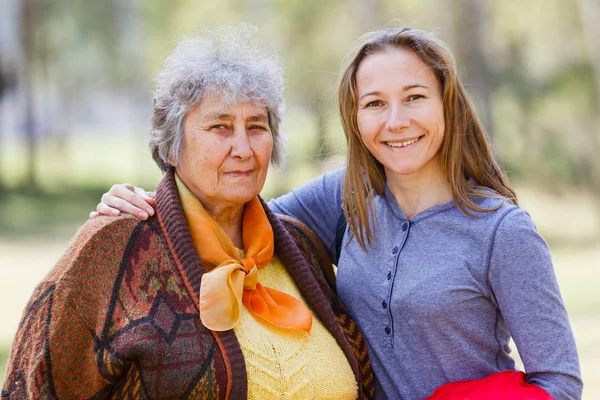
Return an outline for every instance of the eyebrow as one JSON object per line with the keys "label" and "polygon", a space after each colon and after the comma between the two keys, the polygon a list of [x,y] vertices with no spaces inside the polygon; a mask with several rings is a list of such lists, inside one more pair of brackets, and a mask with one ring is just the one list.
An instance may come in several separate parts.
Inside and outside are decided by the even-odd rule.
{"label": "eyebrow", "polygon": [[268,118],[267,115],[261,114],[253,116],[252,116],[246,119],[248,120],[245,121],[252,122],[263,122],[267,123],[268,122]]}
{"label": "eyebrow", "polygon": [[403,91],[407,91],[414,88],[422,88],[429,89],[429,87],[423,84],[411,84],[413,85],[408,85],[403,87]]}
{"label": "eyebrow", "polygon": [[[425,85],[421,84],[413,84],[409,85],[403,86],[402,91],[406,91],[410,90],[414,88],[420,88],[429,89],[429,87]],[[377,91],[373,91],[364,94],[359,97],[359,101],[365,97],[373,95],[381,95],[381,92]]]}
{"label": "eyebrow", "polygon": [[206,120],[212,120],[216,119],[221,120],[230,120],[234,117],[230,114],[218,112],[212,112],[214,113],[209,113],[205,115],[203,119]]}
{"label": "eyebrow", "polygon": [[[204,119],[205,121],[212,120],[232,120],[236,118],[233,115],[225,113],[216,112],[205,115]],[[268,115],[260,114],[258,115],[251,116],[246,119],[246,121],[251,122],[268,122]]]}

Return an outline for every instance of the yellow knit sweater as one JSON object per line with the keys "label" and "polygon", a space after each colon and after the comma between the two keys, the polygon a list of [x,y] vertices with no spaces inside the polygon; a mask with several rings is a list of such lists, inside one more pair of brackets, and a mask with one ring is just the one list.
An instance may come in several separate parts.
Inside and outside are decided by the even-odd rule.
{"label": "yellow knit sweater", "polygon": [[[234,329],[242,350],[246,365],[248,380],[248,399],[356,399],[357,384],[352,371],[342,351],[334,339],[317,318],[314,318],[310,334],[297,330],[278,328],[255,317],[246,307],[242,307],[241,317]],[[259,270],[259,282],[266,286],[289,294],[305,302],[297,287],[278,259],[274,257],[268,266]]]}
{"label": "yellow knit sweater", "polygon": [[[356,399],[357,383],[346,357],[334,338],[314,315],[310,334],[300,330],[279,328],[254,316],[246,307],[242,306],[239,320],[234,330],[245,360],[248,383],[248,399],[264,400],[275,399]],[[278,258],[275,255],[267,266],[258,270],[258,281],[263,285],[291,295],[306,304],[297,287]],[[188,196],[180,193],[186,189],[182,182],[178,180],[181,202],[189,225],[195,224],[194,215],[190,210],[191,202],[198,201],[188,189]],[[244,256],[244,251],[237,248],[240,258]]]}

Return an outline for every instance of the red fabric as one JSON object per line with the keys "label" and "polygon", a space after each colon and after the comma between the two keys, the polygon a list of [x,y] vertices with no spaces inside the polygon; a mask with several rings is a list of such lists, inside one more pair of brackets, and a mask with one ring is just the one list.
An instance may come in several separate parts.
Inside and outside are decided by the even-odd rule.
{"label": "red fabric", "polygon": [[461,381],[448,383],[440,387],[429,397],[425,400],[527,400],[554,400],[543,388],[530,384],[525,381],[525,374],[520,371],[503,371],[494,374],[482,379],[476,380]]}

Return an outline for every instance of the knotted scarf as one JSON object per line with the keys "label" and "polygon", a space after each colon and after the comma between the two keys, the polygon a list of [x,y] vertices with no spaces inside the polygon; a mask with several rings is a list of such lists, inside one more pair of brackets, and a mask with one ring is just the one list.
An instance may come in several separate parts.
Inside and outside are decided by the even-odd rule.
{"label": "knotted scarf", "polygon": [[258,280],[258,268],[265,268],[270,262],[274,253],[274,237],[272,228],[259,199],[255,197],[245,205],[242,225],[243,251],[236,248],[230,238],[211,216],[205,210],[201,203],[175,174],[177,186],[190,233],[200,257],[207,271],[202,277],[200,291],[200,317],[204,326],[215,331],[225,331],[233,328],[238,322],[242,303],[256,316],[276,326],[283,328],[300,329],[309,333],[312,325],[312,313],[302,302],[290,295],[262,285]]}

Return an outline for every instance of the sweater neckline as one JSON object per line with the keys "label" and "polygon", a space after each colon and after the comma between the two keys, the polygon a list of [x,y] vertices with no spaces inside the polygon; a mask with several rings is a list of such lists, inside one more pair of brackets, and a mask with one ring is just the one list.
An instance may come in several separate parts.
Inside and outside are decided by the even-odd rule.
{"label": "sweater neckline", "polygon": [[415,223],[422,219],[434,214],[454,208],[457,208],[453,200],[448,202],[432,206],[418,213],[409,219],[402,210],[393,194],[386,183],[384,190],[383,196],[386,203],[396,218],[402,221],[410,221],[411,223]]}
{"label": "sweater neckline", "polygon": [[[174,253],[181,265],[184,278],[189,281],[191,293],[197,301],[201,279],[206,270],[201,261],[190,234],[176,186],[172,169],[165,176],[157,188],[156,201],[159,215],[171,243]],[[273,229],[276,253],[287,271],[295,282],[309,306],[323,322],[330,318],[335,321],[335,316],[332,311],[328,316],[328,311],[331,311],[329,299],[324,295],[311,271],[311,267],[300,252],[290,234],[266,204],[263,199],[258,197],[263,206],[268,219]]]}

